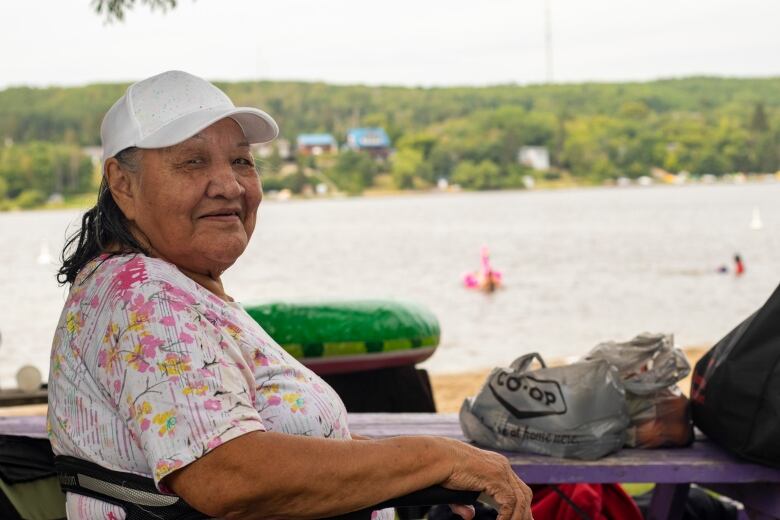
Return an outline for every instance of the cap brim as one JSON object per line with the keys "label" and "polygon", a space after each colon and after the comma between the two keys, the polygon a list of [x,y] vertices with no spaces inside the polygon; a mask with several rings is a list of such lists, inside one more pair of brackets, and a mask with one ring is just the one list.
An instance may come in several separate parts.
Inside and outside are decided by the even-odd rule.
{"label": "cap brim", "polygon": [[136,144],[139,148],[162,148],[175,145],[180,143],[220,120],[228,117],[234,119],[241,127],[245,136],[250,144],[270,142],[278,136],[279,132],[278,126],[272,117],[263,111],[255,108],[247,107],[217,107],[197,111],[181,117],[162,127]]}

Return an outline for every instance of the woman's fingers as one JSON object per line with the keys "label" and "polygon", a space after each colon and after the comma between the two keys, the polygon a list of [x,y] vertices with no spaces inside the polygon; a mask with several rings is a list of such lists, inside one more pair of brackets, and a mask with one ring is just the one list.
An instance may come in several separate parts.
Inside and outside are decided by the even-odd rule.
{"label": "woman's fingers", "polygon": [[451,475],[443,484],[456,489],[466,489],[483,491],[492,498],[493,504],[497,511],[499,520],[527,520],[532,519],[530,507],[532,496],[530,488],[517,476],[506,458],[496,453],[479,449],[464,443],[459,443]]}
{"label": "woman's fingers", "polygon": [[470,505],[456,504],[450,504],[449,506],[452,512],[460,516],[464,520],[472,520],[475,516],[475,510],[474,506]]}
{"label": "woman's fingers", "polygon": [[518,494],[518,508],[521,513],[520,519],[523,520],[532,519],[531,509],[532,495],[531,489],[512,471],[514,477],[515,477],[514,481]]}

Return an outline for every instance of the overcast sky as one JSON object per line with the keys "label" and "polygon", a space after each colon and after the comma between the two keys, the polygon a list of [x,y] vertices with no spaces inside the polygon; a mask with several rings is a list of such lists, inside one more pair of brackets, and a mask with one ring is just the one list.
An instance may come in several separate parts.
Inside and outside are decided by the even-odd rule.
{"label": "overcast sky", "polygon": [[[275,0],[179,0],[180,7],[165,14],[138,5],[122,23],[107,24],[91,10],[90,0],[0,0],[0,89],[12,85],[64,85],[135,80],[169,69],[182,69],[210,79],[288,79],[351,83],[409,85],[478,85],[502,83],[536,83],[545,82],[545,0]],[[780,0],[550,0],[554,81],[586,81],[639,80],[700,74],[730,76],[780,76]]]}

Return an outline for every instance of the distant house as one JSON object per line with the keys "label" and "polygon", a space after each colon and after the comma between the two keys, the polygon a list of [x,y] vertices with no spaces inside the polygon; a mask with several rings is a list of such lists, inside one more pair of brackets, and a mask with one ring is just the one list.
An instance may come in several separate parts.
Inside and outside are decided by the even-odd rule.
{"label": "distant house", "polygon": [[102,147],[98,146],[84,146],[81,150],[84,155],[88,156],[94,165],[100,166],[102,163]]}
{"label": "distant house", "polygon": [[290,144],[288,140],[281,138],[268,143],[264,143],[251,145],[254,153],[259,157],[263,159],[266,159],[272,156],[274,149],[276,149],[281,159],[285,160],[289,160],[292,156],[290,148]]}
{"label": "distant house", "polygon": [[523,165],[538,171],[546,171],[550,169],[550,159],[547,147],[541,146],[522,146],[518,152],[518,162]]}
{"label": "distant house", "polygon": [[301,134],[296,137],[297,148],[297,154],[307,156],[312,155],[317,156],[326,153],[337,152],[337,142],[333,135],[326,133],[318,133],[314,134]]}
{"label": "distant house", "polygon": [[386,159],[390,152],[391,141],[389,137],[383,128],[375,127],[367,128],[353,128],[348,130],[346,144],[347,148],[352,150],[369,152],[373,157],[378,158]]}

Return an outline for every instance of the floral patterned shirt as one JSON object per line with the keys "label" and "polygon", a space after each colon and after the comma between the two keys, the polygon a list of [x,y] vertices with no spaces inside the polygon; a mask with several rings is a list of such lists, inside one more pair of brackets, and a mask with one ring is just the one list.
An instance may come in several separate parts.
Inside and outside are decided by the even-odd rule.
{"label": "floral patterned shirt", "polygon": [[[337,394],[323,381],[276,344],[264,330],[236,304],[226,303],[181,273],[172,263],[136,254],[97,258],[84,267],[70,290],[53,340],[49,386],[48,428],[54,452],[93,461],[111,469],[153,477],[159,488],[161,478],[192,462],[223,443],[251,431],[271,431],[330,438],[349,438],[346,410]],[[94,499],[67,494],[68,519],[123,519],[123,509]]]}

